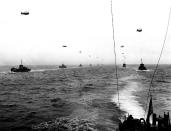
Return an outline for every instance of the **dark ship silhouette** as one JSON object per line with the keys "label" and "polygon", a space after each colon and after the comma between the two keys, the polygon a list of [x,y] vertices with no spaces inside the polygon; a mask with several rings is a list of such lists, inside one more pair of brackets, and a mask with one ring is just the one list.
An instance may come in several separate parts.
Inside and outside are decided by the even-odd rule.
{"label": "dark ship silhouette", "polygon": [[67,68],[67,66],[63,64],[58,67],[60,68]]}
{"label": "dark ship silhouette", "polygon": [[123,63],[122,67],[125,68],[126,68],[126,63]]}
{"label": "dark ship silhouette", "polygon": [[143,71],[148,69],[144,66],[144,65],[142,61],[142,60],[141,58],[141,63],[138,69],[139,70]]}
{"label": "dark ship silhouette", "polygon": [[79,67],[82,67],[84,65],[80,64]]}
{"label": "dark ship silhouette", "polygon": [[32,70],[28,68],[24,66],[23,67],[22,61],[21,59],[21,63],[18,68],[13,68],[15,67],[11,68],[11,72],[30,72]]}

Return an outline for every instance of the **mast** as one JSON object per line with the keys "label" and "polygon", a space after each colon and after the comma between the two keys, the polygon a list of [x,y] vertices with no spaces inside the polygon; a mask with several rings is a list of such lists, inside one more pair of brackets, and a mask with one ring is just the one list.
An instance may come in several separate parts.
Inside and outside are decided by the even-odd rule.
{"label": "mast", "polygon": [[148,110],[146,121],[148,123],[150,123],[150,118],[153,113],[153,107],[152,100],[152,96],[150,96],[150,100]]}
{"label": "mast", "polygon": [[112,0],[111,1],[111,10],[112,24],[112,30],[113,38],[112,36],[113,40],[113,46],[114,50],[112,51],[114,51],[115,61],[115,72],[116,80],[117,90],[118,96],[118,100],[119,114],[120,116],[121,111],[120,113],[120,108],[119,95],[119,87],[118,76],[117,63],[116,49],[115,39],[115,35],[114,24],[113,11],[113,7],[112,9],[113,5]]}

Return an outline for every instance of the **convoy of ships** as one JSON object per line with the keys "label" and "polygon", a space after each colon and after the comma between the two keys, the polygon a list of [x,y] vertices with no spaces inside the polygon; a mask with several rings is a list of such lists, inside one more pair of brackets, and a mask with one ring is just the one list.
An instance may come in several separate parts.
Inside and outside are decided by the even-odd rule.
{"label": "convoy of ships", "polygon": [[[19,68],[13,67],[11,68],[11,72],[30,72],[31,70],[31,69],[27,67],[22,64],[22,60],[21,59],[21,64],[17,67]],[[142,62],[142,58],[141,60],[141,64],[139,66],[137,71],[146,71],[147,69],[143,63]],[[64,64],[57,66],[60,68],[66,68],[68,67]],[[123,63],[122,67],[125,68],[126,68],[126,63]],[[84,65],[80,64],[79,63],[79,67],[82,67]],[[88,65],[91,67],[92,65],[93,64]]]}
{"label": "convoy of ships", "polygon": [[[119,123],[119,127],[118,130],[121,131],[171,131],[171,126],[169,112],[166,114],[165,112],[163,117],[159,116],[157,118],[157,114],[153,113],[152,99],[151,95],[150,101],[148,107],[149,107],[148,110],[147,118],[146,119],[142,118],[138,119],[133,118],[133,116],[131,114],[126,117],[124,121]],[[13,67],[12,69],[11,67],[11,72],[30,72],[31,70],[31,69],[23,65],[21,60],[21,63],[18,68]],[[138,68],[138,71],[146,71],[147,69],[143,63],[141,58],[141,63]],[[21,15],[29,15],[29,12],[25,11],[26,12],[21,12]],[[60,68],[67,68],[67,66],[63,64],[58,67]],[[125,68],[127,67],[126,63],[123,63],[122,67]],[[142,29],[140,28],[136,30],[138,31],[136,32],[142,32]],[[152,116],[152,122],[150,122],[150,116]],[[79,67],[82,67],[82,64],[80,64]],[[91,63],[90,66],[92,66]],[[65,47],[67,46],[62,46]],[[122,47],[124,47],[123,45]]]}
{"label": "convoy of ships", "polygon": [[[21,59],[21,64],[17,67],[19,68],[13,67],[11,68],[11,72],[30,72],[31,70],[31,69],[27,67],[22,64],[22,60]],[[68,67],[64,64],[60,65],[59,64],[59,68],[66,68]],[[79,67],[82,67],[84,65],[80,64],[79,63]]]}

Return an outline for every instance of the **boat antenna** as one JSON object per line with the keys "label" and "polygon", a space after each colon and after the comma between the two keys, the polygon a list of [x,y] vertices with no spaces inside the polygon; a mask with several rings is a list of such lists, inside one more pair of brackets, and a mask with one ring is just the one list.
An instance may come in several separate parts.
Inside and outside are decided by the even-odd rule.
{"label": "boat antenna", "polygon": [[115,62],[115,71],[116,81],[118,96],[118,101],[119,113],[120,115],[120,108],[119,95],[119,87],[118,82],[119,84],[118,80],[118,76],[117,65],[117,61],[116,57],[117,59],[116,53],[116,49],[115,38],[114,25],[113,11],[112,5],[113,7],[112,3],[113,4],[112,0],[111,1],[111,10],[112,24],[112,28],[113,38],[112,36],[113,40],[113,45],[114,49],[113,52],[114,50]]}
{"label": "boat antenna", "polygon": [[[152,96],[151,89],[153,85],[153,83],[154,77],[157,71],[161,57],[164,49],[167,36],[168,32],[169,25],[170,21],[171,10],[171,6],[170,8],[169,15],[167,24],[166,31],[164,39],[162,46],[162,48],[158,59],[157,63],[155,67],[155,69],[153,73],[152,78],[150,82],[150,86],[148,92],[147,100],[146,105],[145,112],[147,111],[148,102],[149,96],[152,100]],[[144,118],[145,116],[145,115],[144,113]]]}

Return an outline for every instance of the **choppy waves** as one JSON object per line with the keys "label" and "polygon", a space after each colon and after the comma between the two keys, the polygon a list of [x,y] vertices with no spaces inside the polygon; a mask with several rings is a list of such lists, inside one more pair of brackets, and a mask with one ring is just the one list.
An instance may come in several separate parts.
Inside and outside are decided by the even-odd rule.
{"label": "choppy waves", "polygon": [[[113,130],[115,129],[117,118],[117,112],[118,110],[116,104],[111,102],[110,99],[115,92],[115,86],[112,87],[111,84],[113,80],[111,73],[114,69],[111,67],[94,67],[88,68],[72,68],[64,70],[54,70],[38,71],[26,73],[4,74],[0,75],[0,108],[3,110],[0,110],[0,130],[30,130],[30,128],[37,126],[41,123],[45,123],[49,121],[53,122],[57,119],[64,118],[70,118],[69,123],[74,119],[78,118],[81,123],[87,121],[87,124],[96,122],[94,129],[101,130],[106,130],[104,129]],[[84,129],[88,127],[83,126]]]}
{"label": "choppy waves", "polygon": [[[118,125],[120,115],[117,103],[116,80],[114,74],[115,70],[113,66],[96,66],[98,67],[69,68],[65,70],[56,69],[52,67],[46,71],[44,67],[36,67],[32,72],[26,73],[0,73],[0,125],[0,130],[32,130],[30,129],[38,130],[51,129],[55,127],[57,129],[63,127],[68,129],[89,129],[101,131],[113,131]],[[128,67],[127,69],[119,69],[118,73],[119,79],[119,88],[121,109],[122,116],[126,113],[133,114],[134,117],[142,117],[144,113],[148,87],[150,82],[151,72],[137,72],[133,69]],[[160,70],[159,74],[155,80],[154,87],[155,85],[154,94],[154,106],[158,112],[171,109],[170,100],[171,93],[170,91],[171,87],[169,82],[171,78],[171,70],[169,67],[169,73],[166,67]],[[169,81],[163,83],[162,81]],[[166,77],[162,77],[165,75],[166,73]]]}

